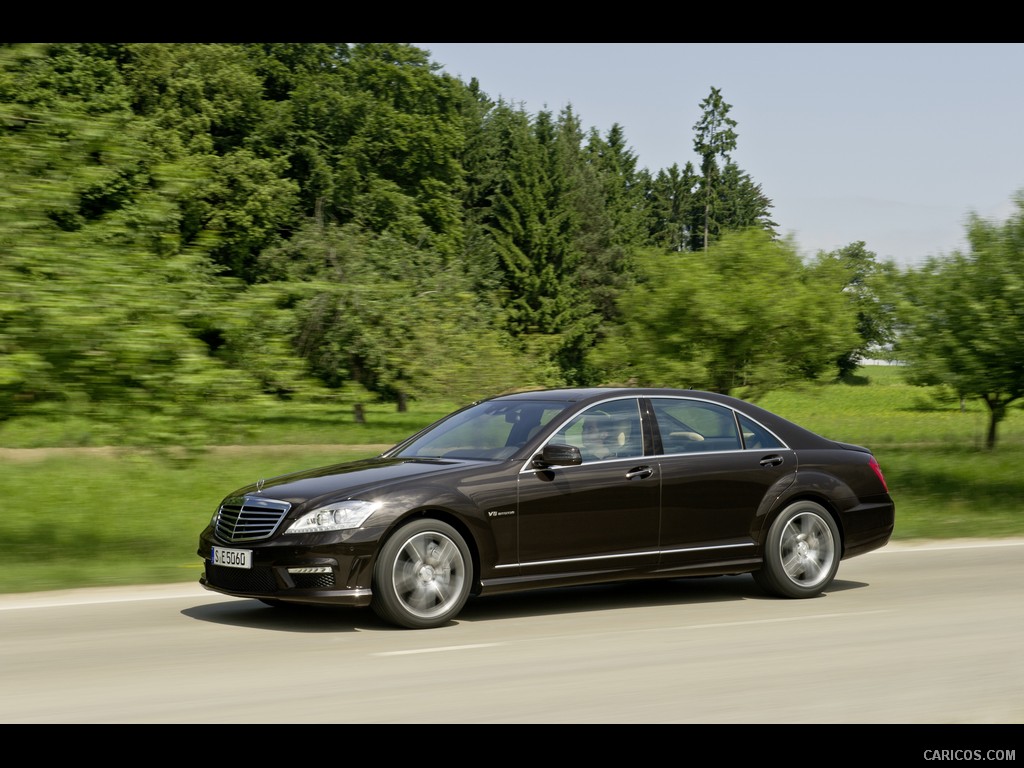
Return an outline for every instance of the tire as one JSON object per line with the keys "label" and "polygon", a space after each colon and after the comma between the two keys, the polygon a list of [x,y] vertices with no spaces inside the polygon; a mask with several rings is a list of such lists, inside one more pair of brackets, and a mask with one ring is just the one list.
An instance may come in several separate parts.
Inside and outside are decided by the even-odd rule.
{"label": "tire", "polygon": [[473,578],[472,557],[468,546],[460,534],[448,524],[432,519],[419,519],[400,528],[383,544],[374,566],[372,609],[383,620],[402,627],[416,629],[439,627],[452,620],[463,608],[469,596]]}
{"label": "tire", "polygon": [[769,594],[791,598],[807,598],[819,595],[834,579],[841,557],[841,542],[838,528],[832,516],[820,505],[811,501],[797,501],[785,508],[771,524],[764,546],[764,561],[761,569],[752,574],[757,584]]}

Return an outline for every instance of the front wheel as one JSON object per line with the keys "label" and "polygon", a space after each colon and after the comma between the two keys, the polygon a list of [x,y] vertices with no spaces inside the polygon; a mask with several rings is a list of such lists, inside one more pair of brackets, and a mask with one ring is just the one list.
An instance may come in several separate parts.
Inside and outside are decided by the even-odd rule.
{"label": "front wheel", "polygon": [[372,608],[379,617],[391,623],[408,628],[430,628],[444,625],[459,613],[468,599],[472,582],[472,558],[466,542],[454,528],[438,520],[419,519],[397,530],[385,543],[381,549],[374,567]]}
{"label": "front wheel", "polygon": [[761,569],[752,573],[756,583],[768,593],[784,597],[797,598],[813,597],[821,593],[833,579],[838,569],[840,558],[840,537],[837,525],[830,514],[819,504],[809,501],[798,501],[785,508],[771,525],[765,542],[764,561]]}

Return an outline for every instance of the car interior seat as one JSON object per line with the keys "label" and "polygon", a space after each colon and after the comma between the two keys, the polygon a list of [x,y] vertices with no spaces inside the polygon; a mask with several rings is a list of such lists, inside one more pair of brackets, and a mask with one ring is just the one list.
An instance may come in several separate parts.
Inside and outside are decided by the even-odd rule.
{"label": "car interior seat", "polygon": [[637,418],[623,417],[615,421],[612,431],[614,449],[617,455],[623,457],[643,455],[642,439]]}

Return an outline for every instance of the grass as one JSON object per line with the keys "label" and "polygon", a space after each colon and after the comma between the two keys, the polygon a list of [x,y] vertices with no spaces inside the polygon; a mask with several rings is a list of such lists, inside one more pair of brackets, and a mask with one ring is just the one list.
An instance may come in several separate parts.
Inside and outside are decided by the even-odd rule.
{"label": "grass", "polygon": [[7,512],[0,520],[0,546],[5,567],[0,573],[0,593],[61,589],[75,587],[159,583],[198,580],[202,564],[195,552],[199,534],[224,494],[260,476],[271,476],[298,469],[373,455],[376,451],[368,449],[335,450],[297,447],[255,449],[244,453],[215,451],[188,464],[138,452],[121,455],[53,454],[7,464],[0,486]]}
{"label": "grass", "polygon": [[1024,478],[1018,470],[1024,460],[1024,411],[1017,404],[998,428],[996,449],[985,448],[989,420],[987,408],[979,401],[963,403],[942,389],[913,387],[903,381],[898,366],[868,366],[852,384],[805,385],[767,395],[758,404],[829,437],[870,447],[881,465],[897,505],[896,540],[1024,536]]}
{"label": "grass", "polygon": [[[393,405],[365,404],[366,423],[356,423],[351,404],[269,404],[256,410],[212,409],[201,417],[232,437],[233,448],[211,448],[198,454],[162,455],[136,449],[68,451],[69,447],[117,445],[119,436],[106,427],[55,413],[10,421],[0,427],[0,447],[48,449],[5,455],[0,490],[6,512],[0,516],[0,592],[21,592],[79,587],[195,581],[202,565],[195,551],[198,535],[225,494],[258,477],[373,455],[452,410],[458,403],[411,404],[408,412],[398,414]],[[999,429],[999,442],[994,452],[983,448],[989,416],[981,403],[962,404],[940,391],[911,387],[901,380],[898,367],[870,366],[853,383],[805,385],[766,395],[759,404],[828,437],[869,446],[880,462],[898,508],[894,540],[1024,536],[1024,473],[1024,411],[1014,407]],[[184,435],[191,428],[187,420],[177,425]]]}

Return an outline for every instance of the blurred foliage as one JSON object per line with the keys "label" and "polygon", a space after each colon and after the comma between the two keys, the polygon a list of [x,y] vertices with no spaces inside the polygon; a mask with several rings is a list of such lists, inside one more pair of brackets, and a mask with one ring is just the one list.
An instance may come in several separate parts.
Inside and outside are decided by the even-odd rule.
{"label": "blurred foliage", "polygon": [[442,72],[426,51],[395,43],[7,43],[0,53],[0,421],[54,417],[91,423],[89,441],[173,450],[230,441],[215,413],[224,404],[255,409],[333,401],[353,410],[385,402],[402,411],[418,400],[469,400],[514,388],[628,382],[701,387],[755,398],[795,382],[852,378],[863,355],[900,355],[919,384],[943,384],[959,398],[983,398],[991,412],[990,440],[1021,391],[1021,216],[1003,224],[971,219],[969,255],[934,261],[918,272],[879,262],[863,242],[802,260],[793,241],[776,236],[769,196],[731,159],[740,135],[721,90],[712,88],[692,129],[701,168],[642,169],[619,123],[603,133],[587,127],[571,107],[532,114]]}
{"label": "blurred foliage", "polygon": [[835,377],[835,358],[857,343],[855,309],[844,292],[848,279],[846,273],[827,262],[804,265],[791,242],[775,240],[763,230],[747,229],[726,233],[703,254],[680,254],[667,258],[655,255],[642,261],[645,273],[624,303],[624,320],[593,353],[594,364],[606,372],[607,379],[644,386],[675,386],[754,396],[797,380]]}
{"label": "blurred foliage", "polygon": [[[404,406],[413,398],[480,396],[520,386],[598,383],[586,353],[620,320],[620,295],[635,280],[634,249],[664,238],[658,233],[703,230],[707,208],[669,203],[665,196],[693,197],[699,180],[692,173],[662,185],[638,164],[618,123],[604,134],[586,128],[570,108],[531,115],[439,70],[425,51],[404,44],[170,43],[0,44],[0,405],[0,420],[61,404],[67,414],[120,428],[123,439],[160,447],[220,440],[198,424],[187,434],[175,426],[221,401],[242,402],[267,394],[282,401],[339,397]],[[734,167],[718,186],[714,233],[767,221],[768,198],[751,205],[748,177]]]}

